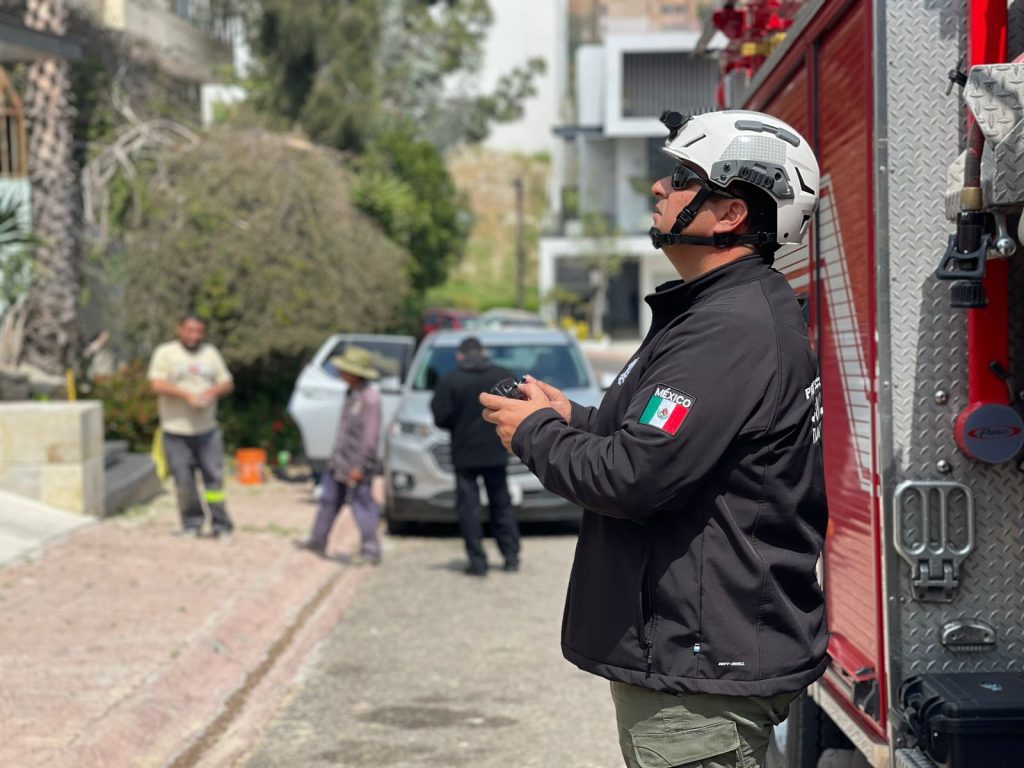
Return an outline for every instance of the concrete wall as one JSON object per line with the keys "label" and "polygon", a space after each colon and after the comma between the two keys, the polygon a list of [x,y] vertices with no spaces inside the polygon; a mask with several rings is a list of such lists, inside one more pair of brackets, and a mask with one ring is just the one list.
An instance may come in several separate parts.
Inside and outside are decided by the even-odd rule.
{"label": "concrete wall", "polygon": [[653,182],[648,165],[647,140],[643,138],[615,140],[614,145],[616,167],[614,181],[616,192],[616,204],[615,208],[616,222],[619,231],[625,234],[633,234],[647,231],[651,225],[651,215],[655,201],[650,192],[650,186]]}
{"label": "concrete wall", "polygon": [[207,34],[195,25],[173,13],[167,0],[70,0],[71,4],[90,12],[103,26],[125,32],[141,43],[146,50],[158,58],[161,68],[174,76],[198,83],[216,79],[216,69],[232,65],[231,47]]}
{"label": "concrete wall", "polygon": [[0,403],[0,489],[68,511],[99,516],[104,513],[104,464],[103,447],[104,427],[102,406],[98,401],[76,402],[30,402]]}

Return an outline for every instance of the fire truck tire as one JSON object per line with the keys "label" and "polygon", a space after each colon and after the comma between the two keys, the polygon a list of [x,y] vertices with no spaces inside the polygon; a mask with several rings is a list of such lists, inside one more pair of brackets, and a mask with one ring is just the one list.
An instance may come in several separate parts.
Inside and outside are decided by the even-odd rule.
{"label": "fire truck tire", "polygon": [[825,751],[831,748],[849,748],[853,746],[830,719],[807,694],[803,693],[791,704],[789,716],[781,726],[773,730],[765,768],[819,768],[819,760]]}

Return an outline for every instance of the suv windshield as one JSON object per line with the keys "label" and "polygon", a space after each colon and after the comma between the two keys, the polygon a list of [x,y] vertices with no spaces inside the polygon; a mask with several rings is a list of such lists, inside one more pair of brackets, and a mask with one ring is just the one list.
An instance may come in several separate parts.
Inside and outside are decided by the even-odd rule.
{"label": "suv windshield", "polygon": [[[560,389],[582,388],[590,385],[589,378],[578,351],[573,347],[563,344],[506,344],[502,345],[488,345],[487,349],[493,361],[518,376],[528,373]],[[456,368],[456,346],[439,346],[431,349],[417,372],[413,385],[413,390],[433,390],[439,379]]]}
{"label": "suv windshield", "polygon": [[325,358],[322,366],[324,370],[333,376],[339,376],[338,372],[333,365],[329,362],[331,357],[343,355],[349,344],[366,349],[370,352],[374,367],[382,377],[396,376],[400,380],[404,379],[412,349],[410,343],[402,341],[382,341],[370,339],[340,340]]}

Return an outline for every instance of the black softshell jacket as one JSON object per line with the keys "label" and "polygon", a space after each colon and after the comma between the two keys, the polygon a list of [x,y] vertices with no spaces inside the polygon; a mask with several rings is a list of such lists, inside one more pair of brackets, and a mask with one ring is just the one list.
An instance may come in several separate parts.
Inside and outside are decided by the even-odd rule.
{"label": "black softshell jacket", "polygon": [[460,361],[457,368],[446,375],[437,383],[431,405],[435,424],[451,433],[453,465],[458,469],[470,469],[503,466],[507,465],[508,455],[491,423],[484,421],[479,400],[480,393],[489,391],[491,387],[503,379],[513,375],[508,370],[493,363],[490,358],[472,356]]}
{"label": "black softshell jacket", "polygon": [[761,696],[798,691],[819,677],[827,666],[825,606],[815,573],[827,521],[820,434],[820,379],[800,308],[787,281],[758,255],[730,263],[692,281],[667,283],[645,299],[653,311],[652,329],[597,409],[573,405],[570,425],[549,408],[530,415],[515,432],[513,449],[548,489],[585,508],[563,617],[562,646],[565,657],[585,670],[613,680],[669,692]]}

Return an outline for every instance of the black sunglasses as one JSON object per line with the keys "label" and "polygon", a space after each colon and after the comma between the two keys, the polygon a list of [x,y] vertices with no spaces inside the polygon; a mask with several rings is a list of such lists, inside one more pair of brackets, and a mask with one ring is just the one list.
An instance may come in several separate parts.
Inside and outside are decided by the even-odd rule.
{"label": "black sunglasses", "polygon": [[676,166],[671,175],[671,185],[674,190],[682,190],[690,183],[703,181],[699,175],[687,166],[681,164]]}
{"label": "black sunglasses", "polygon": [[[674,190],[683,190],[689,184],[695,182],[703,184],[705,180],[698,174],[687,166],[681,164],[676,166],[671,175],[671,185]],[[712,190],[713,195],[726,198],[734,199],[738,196],[717,187]]]}

